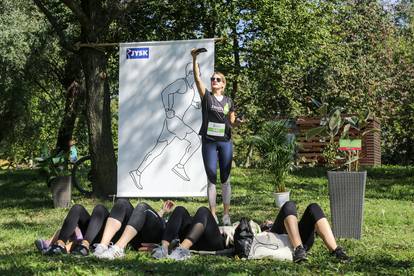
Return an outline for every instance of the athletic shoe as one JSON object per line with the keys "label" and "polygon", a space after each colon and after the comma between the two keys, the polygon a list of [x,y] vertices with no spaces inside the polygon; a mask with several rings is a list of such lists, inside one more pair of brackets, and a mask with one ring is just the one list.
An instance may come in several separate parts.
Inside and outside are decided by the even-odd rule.
{"label": "athletic shoe", "polygon": [[331,256],[333,256],[338,260],[342,262],[350,262],[351,260],[351,259],[345,252],[342,247],[338,246],[335,250],[331,252]]}
{"label": "athletic shoe", "polygon": [[175,174],[181,178],[186,181],[190,181],[190,179],[187,174],[185,170],[183,165],[178,164],[176,165],[172,168],[172,170]]}
{"label": "athletic shoe", "polygon": [[87,256],[89,255],[89,248],[86,246],[82,244],[77,244],[71,252],[72,255]]}
{"label": "athletic shoe", "polygon": [[104,259],[112,260],[116,259],[120,259],[125,257],[125,254],[124,249],[119,247],[115,245],[111,245],[105,252],[101,254],[99,258]]}
{"label": "athletic shoe", "polygon": [[45,253],[45,255],[62,255],[67,254],[67,252],[66,247],[58,245],[59,244],[53,244]]}
{"label": "athletic shoe", "polygon": [[104,252],[108,250],[108,246],[103,244],[97,243],[99,244],[94,244],[93,247],[94,248],[93,251],[93,256],[96,256],[94,257],[100,258],[100,257]]}
{"label": "athletic shoe", "polygon": [[231,226],[231,220],[229,214],[224,214],[222,218],[223,224],[225,226]]}
{"label": "athletic shoe", "polygon": [[172,251],[172,253],[166,258],[172,259],[177,261],[181,261],[187,259],[191,257],[190,251],[189,250],[182,247],[178,247]]}
{"label": "athletic shoe", "polygon": [[50,243],[48,241],[40,239],[36,240],[35,239],[35,243],[34,241],[36,247],[39,251],[40,253],[45,254],[47,250],[48,250],[50,246],[49,245]]}
{"label": "athletic shoe", "polygon": [[168,255],[168,249],[163,246],[159,246],[155,248],[154,248],[152,252],[152,257],[156,258],[154,259],[159,259],[166,258]]}
{"label": "athletic shoe", "polygon": [[296,264],[297,263],[304,261],[307,261],[306,251],[302,244],[296,247],[293,254],[293,260]]}

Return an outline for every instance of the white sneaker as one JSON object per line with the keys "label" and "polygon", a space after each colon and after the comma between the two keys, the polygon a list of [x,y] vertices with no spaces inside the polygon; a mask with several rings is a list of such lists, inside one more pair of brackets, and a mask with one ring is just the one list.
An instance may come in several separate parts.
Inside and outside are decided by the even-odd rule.
{"label": "white sneaker", "polygon": [[231,220],[229,214],[224,214],[222,218],[223,222],[223,225],[226,226],[231,226]]}
{"label": "white sneaker", "polygon": [[181,247],[178,247],[172,251],[172,253],[166,258],[172,259],[177,261],[181,261],[187,259],[191,257],[191,254],[189,250]]}
{"label": "white sneaker", "polygon": [[104,252],[108,250],[108,246],[103,244],[97,243],[99,244],[94,244],[94,248],[93,255],[94,256],[98,258],[100,258],[100,257]]}
{"label": "white sneaker", "polygon": [[102,259],[106,259],[111,260],[124,258],[125,256],[125,254],[124,249],[119,247],[115,245],[113,245],[108,248],[108,249],[100,255],[101,260]]}

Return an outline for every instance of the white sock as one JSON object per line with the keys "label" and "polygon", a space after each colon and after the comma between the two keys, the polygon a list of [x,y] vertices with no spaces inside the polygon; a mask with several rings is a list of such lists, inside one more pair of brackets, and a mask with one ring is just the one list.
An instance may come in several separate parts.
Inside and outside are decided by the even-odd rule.
{"label": "white sock", "polygon": [[222,184],[222,196],[223,204],[230,205],[231,197],[231,189],[230,180],[227,180],[226,182]]}
{"label": "white sock", "polygon": [[207,191],[208,197],[210,208],[215,208],[216,206],[216,195],[217,197],[216,190],[216,186],[215,184],[208,181],[208,187]]}

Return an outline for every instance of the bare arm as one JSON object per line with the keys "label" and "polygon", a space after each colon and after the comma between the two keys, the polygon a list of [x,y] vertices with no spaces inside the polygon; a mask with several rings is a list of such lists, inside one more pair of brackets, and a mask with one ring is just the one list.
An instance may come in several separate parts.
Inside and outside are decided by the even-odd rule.
{"label": "bare arm", "polygon": [[170,213],[173,209],[175,207],[175,203],[172,201],[168,200],[164,202],[162,208],[158,211],[158,215],[161,217],[162,217],[166,214]]}
{"label": "bare arm", "polygon": [[198,53],[196,53],[196,49],[195,48],[191,50],[191,54],[193,58],[193,67],[194,79],[197,87],[198,93],[199,91],[200,98],[203,98],[205,94],[205,86],[200,77],[199,67],[196,61],[196,60]]}

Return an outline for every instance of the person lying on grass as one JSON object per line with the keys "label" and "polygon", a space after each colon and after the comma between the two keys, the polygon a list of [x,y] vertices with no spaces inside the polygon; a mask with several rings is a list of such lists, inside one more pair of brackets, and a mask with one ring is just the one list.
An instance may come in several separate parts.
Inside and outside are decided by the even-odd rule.
{"label": "person lying on grass", "polygon": [[[135,241],[130,245],[137,246],[142,242],[139,238],[132,240],[141,231],[149,234],[147,235],[141,233],[140,238],[148,239],[149,242],[159,242],[164,228],[164,221],[161,219],[160,223],[156,224],[157,228],[152,224],[154,216],[157,220],[164,213],[170,212],[174,204],[170,201],[165,201],[163,207],[157,214],[147,203],[139,203],[135,209],[127,199],[118,199],[112,209],[110,214],[103,205],[97,205],[94,209],[91,216],[82,205],[75,205],[71,208],[66,217],[60,230],[49,240],[36,240],[35,244],[41,253],[48,255],[70,254],[86,256],[89,254],[91,244],[94,244],[93,250],[95,256],[100,257],[104,253],[110,249],[114,251],[109,245],[111,242],[126,241]],[[114,249],[121,248],[117,245]],[[103,258],[111,258],[104,255]],[[159,235],[159,238],[152,238]],[[147,230],[149,226],[151,230]]]}
{"label": "person lying on grass", "polygon": [[[149,250],[145,247],[148,245],[156,244],[160,242],[165,229],[166,224],[163,218],[163,215],[170,213],[175,206],[174,202],[168,200],[163,203],[162,210],[161,208],[157,213],[152,207],[145,203],[139,203],[134,210],[128,201],[129,205],[124,203],[118,211],[118,212],[127,214],[126,225],[118,218],[108,218],[100,243],[96,245],[93,255],[98,258],[111,260],[125,257],[125,249],[129,244],[133,249],[140,250]],[[110,245],[111,242],[115,244]]]}
{"label": "person lying on grass", "polygon": [[[163,258],[168,258],[176,260],[184,260],[191,257],[190,249],[208,251],[216,251],[225,249],[229,244],[226,245],[226,238],[221,234],[218,226],[214,218],[207,208],[200,207],[192,219],[184,207],[179,206],[173,212],[169,220],[160,246],[153,251],[153,257],[158,259]],[[291,243],[293,249],[292,256],[293,261],[297,263],[307,260],[307,253],[311,248],[315,239],[315,232],[320,236],[332,256],[341,261],[346,262],[350,260],[343,249],[338,247],[330,226],[320,206],[315,203],[308,205],[300,221],[298,222],[296,205],[292,200],[283,205],[272,225],[267,224],[269,231],[278,234],[287,234]],[[168,249],[171,242],[178,238],[181,244],[169,254]]]}
{"label": "person lying on grass", "polygon": [[35,243],[36,246],[42,254],[50,255],[65,254],[69,253],[80,255],[86,255],[89,251],[89,245],[97,241],[102,232],[103,226],[109,214],[108,210],[104,206],[99,204],[93,210],[90,215],[84,206],[76,204],[69,211],[61,227],[50,240],[36,240]]}

